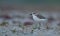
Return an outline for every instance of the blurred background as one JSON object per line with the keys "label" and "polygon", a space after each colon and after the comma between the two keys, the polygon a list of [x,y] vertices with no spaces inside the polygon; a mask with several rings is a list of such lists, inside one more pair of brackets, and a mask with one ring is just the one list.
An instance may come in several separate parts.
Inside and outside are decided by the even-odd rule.
{"label": "blurred background", "polygon": [[[39,35],[44,36],[60,36],[60,0],[0,0],[0,36],[39,36]],[[55,21],[50,20],[46,23],[48,23],[49,30],[48,32],[45,28],[45,30],[43,29],[42,31],[38,30],[36,30],[38,26],[37,25],[36,27],[37,23],[34,23],[36,22],[32,20],[32,16],[30,14],[33,12],[38,13],[38,14],[43,16],[48,19],[52,17],[54,20]],[[32,31],[33,35],[29,33]],[[43,28],[45,26],[44,24]],[[34,28],[35,31],[33,31]],[[49,34],[48,35],[48,33],[49,33]],[[26,34],[27,34],[28,35],[26,35]]]}

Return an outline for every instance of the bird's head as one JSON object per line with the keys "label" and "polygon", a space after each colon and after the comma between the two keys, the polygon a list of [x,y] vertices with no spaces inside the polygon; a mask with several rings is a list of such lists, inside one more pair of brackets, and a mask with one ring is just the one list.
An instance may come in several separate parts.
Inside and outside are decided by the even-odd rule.
{"label": "bird's head", "polygon": [[29,15],[35,15],[37,13],[33,12]]}
{"label": "bird's head", "polygon": [[31,13],[35,15],[37,13],[33,12]]}
{"label": "bird's head", "polygon": [[33,19],[33,15],[37,14],[33,12],[30,14],[29,13],[30,17],[28,18]]}

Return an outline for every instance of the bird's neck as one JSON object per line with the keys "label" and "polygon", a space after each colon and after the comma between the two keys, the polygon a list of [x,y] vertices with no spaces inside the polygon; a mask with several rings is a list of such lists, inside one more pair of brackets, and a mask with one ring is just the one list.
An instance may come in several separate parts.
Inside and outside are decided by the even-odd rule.
{"label": "bird's neck", "polygon": [[32,14],[32,17],[34,18],[41,19],[39,18],[34,14]]}
{"label": "bird's neck", "polygon": [[32,14],[33,18],[35,15],[36,14]]}

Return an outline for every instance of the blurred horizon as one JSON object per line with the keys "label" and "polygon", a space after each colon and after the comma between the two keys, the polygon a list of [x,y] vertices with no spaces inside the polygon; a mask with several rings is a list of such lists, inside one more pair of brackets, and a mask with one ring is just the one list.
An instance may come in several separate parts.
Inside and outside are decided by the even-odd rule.
{"label": "blurred horizon", "polygon": [[60,0],[0,0],[0,3],[3,4],[8,4],[8,5],[12,4],[13,6],[13,4],[24,5],[24,4],[27,5],[25,4],[30,5],[38,5],[42,4],[53,5],[51,4],[56,5],[60,5]]}

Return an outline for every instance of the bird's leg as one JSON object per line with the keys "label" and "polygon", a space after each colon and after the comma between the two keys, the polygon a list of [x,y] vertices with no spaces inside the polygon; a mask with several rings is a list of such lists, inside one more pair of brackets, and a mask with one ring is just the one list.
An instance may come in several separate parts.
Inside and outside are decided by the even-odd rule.
{"label": "bird's leg", "polygon": [[49,29],[49,25],[48,27],[49,23],[46,23],[46,29]]}
{"label": "bird's leg", "polygon": [[34,28],[35,28],[35,29],[39,27],[39,23],[37,21]]}
{"label": "bird's leg", "polygon": [[39,23],[38,29],[40,29],[41,25],[41,23]]}

